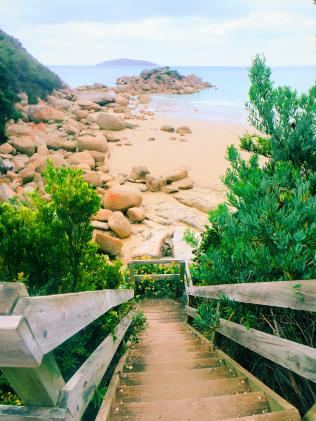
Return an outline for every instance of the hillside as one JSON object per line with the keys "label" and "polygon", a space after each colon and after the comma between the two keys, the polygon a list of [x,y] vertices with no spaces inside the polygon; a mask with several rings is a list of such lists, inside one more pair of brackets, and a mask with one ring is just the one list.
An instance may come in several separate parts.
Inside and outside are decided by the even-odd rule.
{"label": "hillside", "polygon": [[137,60],[125,58],[120,58],[118,59],[105,61],[101,63],[98,64],[98,66],[157,66],[157,64],[149,61]]}
{"label": "hillside", "polygon": [[4,132],[5,128],[5,124],[8,119],[18,116],[13,103],[18,101],[17,94],[23,92],[27,93],[30,103],[35,103],[38,97],[45,98],[53,89],[62,87],[62,82],[58,76],[39,62],[26,51],[18,40],[11,36],[0,30],[0,143],[4,140],[5,136]]}

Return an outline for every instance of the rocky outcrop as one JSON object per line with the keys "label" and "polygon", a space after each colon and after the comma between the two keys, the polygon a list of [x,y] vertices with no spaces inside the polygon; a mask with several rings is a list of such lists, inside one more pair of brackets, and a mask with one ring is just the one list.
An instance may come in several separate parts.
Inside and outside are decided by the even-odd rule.
{"label": "rocky outcrop", "polygon": [[163,250],[164,244],[167,240],[171,238],[173,231],[169,229],[159,229],[157,230],[152,230],[148,239],[141,244],[133,253],[133,258],[139,258],[147,256],[153,258],[161,258],[163,254]]}
{"label": "rocky outcrop", "polygon": [[107,209],[100,209],[93,217],[92,219],[95,220],[103,222],[107,222],[109,218],[113,213],[113,212]]}
{"label": "rocky outcrop", "polygon": [[69,156],[68,161],[71,165],[75,165],[84,164],[88,165],[90,169],[94,168],[95,166],[95,161],[92,156],[88,151],[84,151],[82,152],[78,152],[73,154]]}
{"label": "rocky outcrop", "polygon": [[115,211],[108,219],[108,223],[109,227],[118,237],[122,238],[126,238],[130,236],[131,234],[131,225],[127,218],[124,216],[122,212],[118,211]]}
{"label": "rocky outcrop", "polygon": [[138,207],[133,207],[129,209],[128,208],[127,214],[129,218],[132,222],[142,222],[145,218],[145,213],[143,209]]}
{"label": "rocky outcrop", "polygon": [[36,144],[35,137],[26,135],[23,136],[15,137],[10,138],[10,144],[19,152],[26,155],[30,156],[34,154],[36,150]]}
{"label": "rocky outcrop", "polygon": [[8,202],[9,200],[15,196],[15,192],[6,184],[2,183],[1,185],[0,183],[0,203],[4,202]]}
{"label": "rocky outcrop", "polygon": [[181,166],[183,167],[180,167],[174,171],[166,175],[167,182],[170,183],[184,179],[188,177],[188,171],[187,167]]}
{"label": "rocky outcrop", "polygon": [[171,133],[175,132],[175,128],[169,125],[164,125],[162,126],[161,126],[160,130],[163,131],[170,133]]}
{"label": "rocky outcrop", "polygon": [[80,151],[88,150],[89,151],[96,151],[100,152],[105,153],[108,151],[108,147],[107,140],[104,136],[100,134],[101,135],[93,136],[87,135],[79,137],[77,139],[79,150]]}
{"label": "rocky outcrop", "polygon": [[176,133],[177,133],[183,136],[187,134],[191,134],[192,133],[191,129],[187,126],[181,126],[176,129]]}
{"label": "rocky outcrop", "polygon": [[65,118],[65,114],[62,112],[56,109],[45,104],[37,104],[39,105],[35,105],[29,106],[28,112],[28,116],[30,120],[31,121],[38,122],[59,121],[63,121]]}
{"label": "rocky outcrop", "polygon": [[149,174],[146,177],[146,185],[149,191],[153,192],[157,192],[161,190],[161,188],[167,184],[167,178],[165,177],[155,177]]}
{"label": "rocky outcrop", "polygon": [[103,251],[111,256],[115,256],[119,254],[122,248],[123,244],[121,240],[110,235],[105,233],[97,232],[96,231],[95,237],[95,241],[100,247]]}
{"label": "rocky outcrop", "polygon": [[174,196],[179,202],[187,206],[198,209],[204,212],[209,212],[209,210],[214,209],[221,203],[225,200],[225,193],[221,193],[211,192],[210,190],[202,189],[196,189],[189,191],[177,192]]}
{"label": "rocky outcrop", "polygon": [[138,76],[126,76],[118,78],[116,83],[118,93],[127,92],[134,95],[140,95],[144,93],[165,93],[186,94],[193,93],[212,86],[208,83],[203,81],[198,77],[194,75],[183,76],[178,71],[170,69],[169,67],[154,68],[156,69],[145,70]]}
{"label": "rocky outcrop", "polygon": [[96,118],[96,122],[101,129],[106,130],[114,131],[118,131],[122,130],[126,128],[126,124],[120,119],[110,114],[103,112],[101,112],[97,114]]}
{"label": "rocky outcrop", "polygon": [[119,185],[111,188],[107,191],[104,197],[103,201],[104,207],[113,211],[123,211],[127,210],[132,207],[139,207],[142,202],[142,193],[135,188],[127,186]]}

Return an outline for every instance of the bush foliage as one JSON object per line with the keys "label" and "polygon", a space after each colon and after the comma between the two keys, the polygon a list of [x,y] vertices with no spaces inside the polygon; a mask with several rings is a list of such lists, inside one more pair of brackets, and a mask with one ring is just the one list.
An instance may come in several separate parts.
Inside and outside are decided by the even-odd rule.
{"label": "bush foliage", "polygon": [[[209,213],[210,226],[206,228],[199,243],[189,233],[186,239],[195,245],[195,264],[192,272],[198,284],[216,284],[286,280],[295,280],[315,279],[316,273],[316,85],[303,95],[288,87],[275,87],[271,79],[271,71],[262,57],[256,56],[249,72],[251,84],[247,106],[249,113],[249,121],[256,130],[254,135],[246,134],[241,140],[241,148],[250,153],[246,159],[234,146],[229,147],[227,156],[230,166],[223,180],[228,190],[227,202]],[[224,315],[230,314],[230,319],[310,346],[316,346],[315,329],[316,318],[313,314],[232,303],[228,307],[225,299]],[[252,368],[256,375],[291,401],[305,413],[312,405],[316,391],[314,385],[270,362],[223,339],[222,344],[239,360]],[[300,300],[299,286],[293,293]]]}
{"label": "bush foliage", "polygon": [[57,75],[52,72],[40,63],[25,50],[19,41],[0,30],[0,144],[5,138],[5,124],[8,119],[17,117],[18,113],[15,109],[14,105],[18,100],[17,93],[26,92],[29,98],[29,103],[36,103],[38,97],[44,98],[54,89],[62,88],[62,82]]}
{"label": "bush foliage", "polygon": [[175,263],[168,264],[152,264],[134,265],[135,270],[134,271],[135,275],[140,275],[143,277],[135,280],[135,285],[133,285],[135,292],[135,298],[153,298],[168,297],[174,299],[181,299],[184,293],[184,285],[183,281],[175,278],[165,279],[155,279],[150,275],[155,274],[164,274],[175,275],[179,274],[179,264]]}
{"label": "bush foliage", "polygon": [[[70,169],[54,169],[50,164],[46,171],[46,190],[51,196],[51,201],[45,201],[36,193],[31,195],[26,202],[18,201],[0,204],[0,281],[9,281],[18,280],[26,283],[30,295],[46,295],[81,291],[125,287],[120,262],[110,263],[107,256],[98,253],[97,247],[92,241],[91,217],[100,207],[100,200],[95,191],[84,179],[80,170]],[[55,354],[65,380],[69,379],[100,343],[115,327],[128,310],[130,305],[126,304],[110,311],[59,347]],[[0,398],[3,403],[21,403],[0,375]]]}

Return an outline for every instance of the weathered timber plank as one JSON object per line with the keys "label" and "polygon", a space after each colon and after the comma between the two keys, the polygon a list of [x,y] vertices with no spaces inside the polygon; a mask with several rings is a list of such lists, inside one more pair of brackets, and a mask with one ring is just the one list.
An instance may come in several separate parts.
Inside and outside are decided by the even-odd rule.
{"label": "weathered timber plank", "polygon": [[2,368],[3,373],[11,385],[26,405],[35,407],[42,406],[54,406],[57,404],[59,393],[62,388],[65,384],[52,352],[44,356],[42,363],[38,368]]}
{"label": "weathered timber plank", "polygon": [[[282,366],[316,383],[316,349],[263,332],[253,329],[248,329],[241,325],[224,319],[220,319],[220,324],[216,331],[243,346]],[[186,313],[195,318],[197,310],[189,306],[186,306]]]}
{"label": "weathered timber plank", "polygon": [[132,314],[130,313],[120,322],[115,331],[115,341],[112,334],[108,335],[107,337],[92,354],[64,387],[61,391],[59,401],[59,406],[66,409],[67,408],[75,421],[79,421],[90,401],[96,388],[100,382],[114,355],[132,320]]}
{"label": "weathered timber plank", "polygon": [[0,405],[0,420],[7,421],[67,421],[71,419],[67,410],[60,408],[37,408],[25,406],[18,406]]}
{"label": "weathered timber plank", "polygon": [[112,308],[131,299],[134,295],[134,290],[100,290],[102,291],[84,292],[56,295],[20,298],[14,310],[13,314],[25,315],[39,346],[43,353],[46,354],[71,337]]}
{"label": "weathered timber plank", "polygon": [[220,294],[224,294],[233,300],[240,302],[271,306],[316,312],[316,280],[302,280],[300,281],[283,281],[269,282],[247,283],[221,285],[203,286],[189,287],[186,292],[191,296],[218,299]]}
{"label": "weathered timber plank", "polygon": [[316,383],[316,349],[269,334],[251,328],[248,330],[243,326],[233,322],[224,319],[220,319],[220,326],[216,331],[245,347],[278,364],[298,374],[303,377]]}
{"label": "weathered timber plank", "polygon": [[316,404],[313,405],[313,406],[302,419],[304,421],[316,421]]}
{"label": "weathered timber plank", "polygon": [[0,367],[38,367],[42,360],[43,354],[36,341],[25,318],[22,316],[0,316]]}
{"label": "weathered timber plank", "polygon": [[137,264],[135,265],[142,264],[140,265],[153,264],[165,264],[178,263],[185,262],[185,260],[181,259],[177,259],[168,258],[164,259],[156,259],[138,260],[133,260],[129,263]]}
{"label": "weathered timber plank", "polygon": [[134,275],[134,279],[137,280],[155,279],[156,280],[166,280],[170,279],[172,280],[176,280],[180,279],[180,275],[178,274],[147,274],[145,275]]}
{"label": "weathered timber plank", "polygon": [[111,406],[114,401],[116,397],[117,389],[120,383],[120,375],[126,362],[128,354],[126,352],[121,358],[115,370],[104,398],[102,404],[96,417],[95,421],[110,421],[111,411]]}
{"label": "weathered timber plank", "polygon": [[[276,411],[275,414],[282,414],[283,416],[284,411],[290,411],[289,421],[299,421],[300,419],[299,413],[297,409],[283,398],[271,389],[238,363],[225,353],[219,349],[216,350],[219,359],[224,361],[226,366],[234,371],[238,376],[247,378],[247,381],[251,391],[254,392],[263,392],[265,395],[269,404],[271,411]],[[204,336],[190,325],[187,326],[204,344],[208,346],[212,349],[213,345],[211,341]],[[280,418],[281,419],[287,420],[287,417]],[[190,309],[197,310],[191,307],[188,307]],[[278,418],[275,418],[276,421]]]}
{"label": "weathered timber plank", "polygon": [[0,315],[5,315],[10,314],[19,297],[28,296],[27,289],[23,283],[9,282],[0,283]]}
{"label": "weathered timber plank", "polygon": [[185,311],[190,317],[195,318],[195,317],[198,313],[198,310],[192,307],[188,306],[186,306],[185,309]]}

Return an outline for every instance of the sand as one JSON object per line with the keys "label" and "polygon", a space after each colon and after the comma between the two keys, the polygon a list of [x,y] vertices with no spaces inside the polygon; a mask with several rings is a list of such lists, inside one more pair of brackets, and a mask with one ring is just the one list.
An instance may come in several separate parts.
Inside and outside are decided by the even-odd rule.
{"label": "sand", "polygon": [[[203,187],[212,188],[221,184],[220,177],[224,174],[228,164],[225,158],[227,146],[232,144],[239,145],[239,138],[247,129],[246,125],[234,124],[193,119],[189,121],[158,117],[153,117],[146,120],[130,120],[139,126],[132,130],[127,129],[117,134],[122,140],[122,147],[110,142],[110,171],[114,174],[121,172],[129,174],[134,165],[145,165],[153,175],[163,175],[182,165],[188,166],[190,175],[196,184]],[[164,123],[176,127],[185,125],[191,128],[192,134],[181,136],[175,133],[162,132],[160,128]],[[148,139],[154,137],[156,141],[148,141]],[[132,144],[124,145],[125,141]],[[174,136],[177,140],[170,140]]]}

